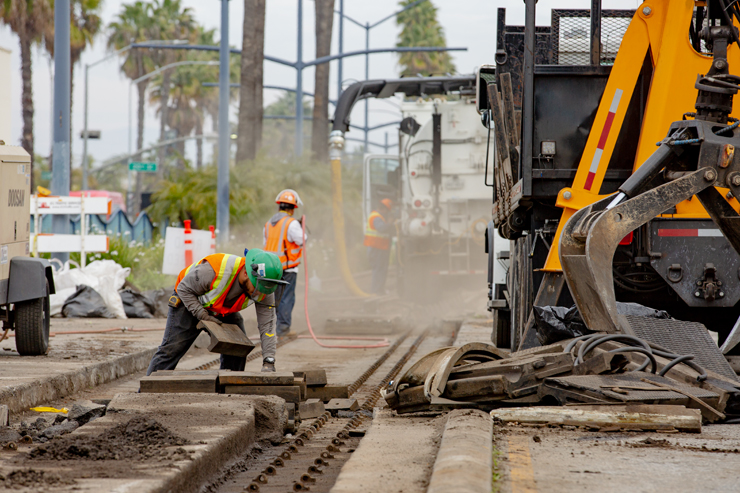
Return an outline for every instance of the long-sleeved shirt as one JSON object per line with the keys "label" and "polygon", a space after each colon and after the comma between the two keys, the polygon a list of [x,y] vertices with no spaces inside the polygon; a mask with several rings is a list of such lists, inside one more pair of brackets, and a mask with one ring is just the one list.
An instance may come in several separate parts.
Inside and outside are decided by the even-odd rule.
{"label": "long-sleeved shirt", "polygon": [[[206,320],[212,315],[203,307],[198,298],[209,291],[216,274],[211,265],[205,262],[192,268],[180,282],[177,288],[177,293],[188,310],[199,320]],[[273,308],[275,304],[274,294],[270,294],[259,303],[255,303],[258,325],[260,332],[266,331],[272,333],[275,321],[275,312]],[[244,292],[238,282],[234,282],[227,294],[223,305],[230,308]],[[254,303],[250,298],[250,304]]]}

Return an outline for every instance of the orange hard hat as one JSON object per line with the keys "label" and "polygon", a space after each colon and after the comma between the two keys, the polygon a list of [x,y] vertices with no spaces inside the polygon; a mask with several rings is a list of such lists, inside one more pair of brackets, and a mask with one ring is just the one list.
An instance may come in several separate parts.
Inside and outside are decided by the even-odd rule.
{"label": "orange hard hat", "polygon": [[291,189],[285,189],[278,194],[275,200],[277,204],[283,203],[290,204],[296,207],[303,205],[301,199],[295,191]]}
{"label": "orange hard hat", "polygon": [[388,209],[392,209],[393,205],[393,201],[391,199],[387,198],[384,199],[380,202],[388,208]]}

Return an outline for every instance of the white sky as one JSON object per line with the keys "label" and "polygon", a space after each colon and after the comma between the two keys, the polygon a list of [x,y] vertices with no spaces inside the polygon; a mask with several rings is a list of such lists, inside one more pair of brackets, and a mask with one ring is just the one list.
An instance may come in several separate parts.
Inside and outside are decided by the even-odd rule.
{"label": "white sky", "polygon": [[[438,18],[444,28],[449,47],[467,47],[468,51],[452,53],[458,73],[471,73],[478,64],[493,63],[497,7],[507,7],[507,23],[521,25],[524,21],[524,4],[522,0],[433,0],[439,9]],[[97,163],[128,150],[128,80],[118,70],[119,61],[112,59],[91,69],[89,95],[89,128],[103,131],[99,141],[89,141],[89,152]],[[267,0],[265,54],[292,61],[296,58],[297,0]],[[51,142],[50,127],[52,77],[52,64],[44,51],[36,48],[33,59],[34,121],[36,154],[49,154]],[[106,33],[102,33],[85,53],[75,71],[73,109],[72,113],[74,166],[79,166],[83,143],[78,136],[83,126],[84,64],[96,61],[107,55],[105,48]],[[20,54],[17,38],[7,26],[0,25],[0,46],[12,50],[11,84],[13,144],[19,144],[22,131]],[[373,23],[398,9],[397,0],[344,0],[345,14],[361,22]],[[220,28],[220,0],[183,0],[184,5],[190,7],[199,23],[209,28]],[[398,76],[397,54],[377,54],[370,57],[370,78],[389,78]],[[303,0],[304,21],[303,26],[304,60],[314,59],[314,3],[310,0]],[[537,25],[549,25],[551,8],[589,8],[590,0],[547,0],[538,2]],[[265,61],[265,84],[295,87],[296,74],[294,69]],[[400,30],[392,19],[370,31],[370,48],[393,47]],[[241,48],[243,12],[243,2],[231,0],[229,37],[232,47]],[[370,101],[370,126],[399,119],[399,115],[388,102]],[[345,20],[344,33],[344,52],[364,49],[364,30]],[[364,56],[344,59],[344,79],[364,79]],[[148,107],[145,124],[145,146],[158,140],[159,128],[153,108]],[[106,24],[112,21],[124,2],[120,0],[104,0],[102,16]],[[640,0],[604,0],[603,8],[636,8]],[[395,132],[390,128],[371,133],[370,140],[382,143],[388,130],[390,143],[396,142]],[[336,98],[337,62],[331,62],[331,99]],[[313,92],[313,69],[305,69],[303,78],[305,90]],[[352,116],[353,123],[363,124],[363,105],[357,105]],[[266,90],[264,103],[268,104],[280,96],[280,91]],[[337,51],[338,17],[335,15],[332,54]],[[360,131],[352,130],[348,137],[362,138]],[[236,106],[231,106],[231,120],[236,121]],[[187,156],[194,159],[193,144]]]}

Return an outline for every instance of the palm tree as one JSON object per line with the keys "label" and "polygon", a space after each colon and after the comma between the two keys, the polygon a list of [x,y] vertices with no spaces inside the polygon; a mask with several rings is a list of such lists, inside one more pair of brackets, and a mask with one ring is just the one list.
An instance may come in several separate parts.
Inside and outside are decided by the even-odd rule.
{"label": "palm tree", "polygon": [[[315,93],[313,110],[312,133],[312,151],[316,159],[323,162],[328,160],[329,117],[328,116],[330,63],[326,63],[315,66]],[[334,9],[334,0],[315,0],[316,20],[316,58],[330,55]]]}
{"label": "palm tree", "polygon": [[[108,49],[119,50],[133,43],[142,42],[151,39],[152,25],[150,14],[150,4],[140,1],[130,4],[124,4],[120,13],[116,16],[116,20],[109,25],[110,34],[107,43]],[[126,57],[120,69],[129,79],[136,80],[155,68],[153,60],[149,55],[149,50],[143,49],[132,49],[127,52]],[[145,113],[146,91],[149,79],[137,83],[138,102],[137,111],[137,132],[136,149],[143,149],[143,138]]]}
{"label": "palm tree", "polygon": [[241,73],[240,100],[238,120],[236,162],[240,163],[255,159],[257,151],[261,148],[263,116],[263,73],[265,18],[265,0],[244,0],[244,9],[243,38],[240,73]]}
{"label": "palm tree", "polygon": [[[443,29],[437,20],[437,9],[430,0],[397,15],[397,24],[402,27],[396,47],[446,47],[446,41]],[[436,74],[455,73],[455,68],[449,52],[410,52],[399,54],[399,63],[402,68],[401,76],[432,75]],[[401,0],[399,3],[401,7],[406,7],[415,0]]]}
{"label": "palm tree", "polygon": [[[152,26],[152,39],[163,40],[193,40],[196,33],[196,23],[191,8],[183,8],[181,0],[153,0],[150,11]],[[168,114],[169,91],[171,84],[171,71],[163,71],[160,95],[160,141],[165,140],[166,124],[168,120]],[[161,67],[179,60],[182,54],[178,51],[169,49],[155,50],[152,55],[157,65]],[[165,148],[160,147],[157,154],[159,163],[164,164]],[[164,171],[163,166],[159,166],[158,175],[161,179]]]}
{"label": "palm tree", "polygon": [[[31,47],[34,42],[38,42],[45,29],[53,22],[53,9],[49,8],[48,2],[39,0],[4,0],[0,5],[0,18],[19,37],[21,59],[22,95],[22,107],[23,127],[21,145],[32,157],[31,164],[33,169],[34,145],[33,120],[34,112],[32,82],[32,60]],[[34,185],[33,180],[33,173],[31,169],[32,190]]]}

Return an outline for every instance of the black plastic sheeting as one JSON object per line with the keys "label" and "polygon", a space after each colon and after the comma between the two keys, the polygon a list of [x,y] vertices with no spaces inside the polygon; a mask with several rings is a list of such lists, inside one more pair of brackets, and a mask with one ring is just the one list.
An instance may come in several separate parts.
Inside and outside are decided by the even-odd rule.
{"label": "black plastic sheeting", "polygon": [[62,314],[64,317],[77,318],[115,318],[115,315],[109,311],[102,296],[90,286],[83,284],[76,286],[76,290],[65,302],[62,308]]}
{"label": "black plastic sheeting", "polygon": [[124,289],[119,292],[127,318],[154,318],[154,314],[156,309],[154,302],[149,297],[142,293],[136,292],[129,289]]}
{"label": "black plastic sheeting", "polygon": [[[574,304],[571,308],[556,306],[533,307],[537,338],[541,345],[553,344],[559,341],[594,333],[595,332],[587,328],[577,308]],[[617,302],[617,310],[619,314],[660,319],[671,319],[670,315],[662,310],[658,310],[635,303],[625,303]]]}

